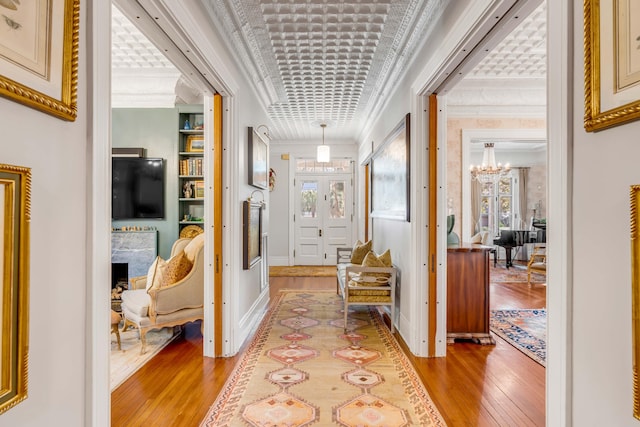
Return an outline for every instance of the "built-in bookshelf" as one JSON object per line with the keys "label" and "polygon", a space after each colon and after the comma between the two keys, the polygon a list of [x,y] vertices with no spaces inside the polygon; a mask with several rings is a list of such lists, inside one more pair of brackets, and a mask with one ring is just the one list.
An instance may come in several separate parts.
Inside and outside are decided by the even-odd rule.
{"label": "built-in bookshelf", "polygon": [[204,135],[204,126],[202,110],[202,106],[183,106],[179,112],[179,146],[178,165],[179,199],[178,203],[179,209],[179,231],[189,225],[204,226]]}

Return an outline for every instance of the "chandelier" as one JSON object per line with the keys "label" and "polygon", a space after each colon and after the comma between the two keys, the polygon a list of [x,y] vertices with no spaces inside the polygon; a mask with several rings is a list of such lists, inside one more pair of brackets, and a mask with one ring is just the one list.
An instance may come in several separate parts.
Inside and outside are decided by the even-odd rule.
{"label": "chandelier", "polygon": [[327,123],[321,123],[320,126],[322,129],[322,145],[317,146],[317,162],[321,163],[325,163],[330,162],[330,147],[324,144],[324,131],[327,126]]}
{"label": "chandelier", "polygon": [[500,180],[501,178],[509,176],[511,169],[509,163],[505,164],[503,167],[501,163],[496,163],[494,149],[494,143],[484,143],[483,159],[481,165],[471,165],[470,170],[472,181],[474,179],[483,184],[488,183],[494,183]]}

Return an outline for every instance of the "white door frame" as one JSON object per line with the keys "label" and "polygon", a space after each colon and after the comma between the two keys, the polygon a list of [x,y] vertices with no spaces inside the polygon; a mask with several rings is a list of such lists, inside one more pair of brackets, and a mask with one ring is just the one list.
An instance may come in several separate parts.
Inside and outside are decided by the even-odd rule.
{"label": "white door frame", "polygon": [[547,239],[548,247],[553,248],[548,257],[548,271],[547,306],[548,310],[547,329],[547,344],[549,349],[546,372],[546,421],[548,426],[571,426],[573,406],[572,397],[572,323],[573,265],[572,252],[572,201],[574,102],[573,92],[574,78],[573,58],[574,26],[574,2],[547,1],[547,114],[548,144],[547,151],[548,179],[553,185],[548,185],[548,207],[549,231]]}
{"label": "white door frame", "polygon": [[[291,155],[289,163],[289,178],[288,187],[289,191],[288,202],[288,211],[289,215],[288,228],[289,239],[288,248],[288,265],[293,266],[295,262],[294,256],[295,240],[295,226],[293,218],[295,210],[295,191],[294,180],[296,177],[296,159],[313,158],[305,155],[298,155],[298,157]],[[350,161],[351,169],[350,173],[352,182],[351,189],[351,207],[352,219],[355,214],[356,189],[357,183],[355,176],[357,166],[354,159],[350,154],[345,156],[340,156],[341,159],[347,159]],[[351,220],[351,231],[349,237],[353,243],[357,232],[355,224]],[[308,173],[311,175],[333,175],[330,173]]]}
{"label": "white door frame", "polygon": [[470,147],[473,140],[486,140],[490,139],[498,141],[503,140],[513,141],[524,140],[546,140],[547,136],[547,129],[462,129],[462,156],[461,160],[462,170],[462,207],[461,211],[462,215],[461,241],[468,242],[471,237],[471,204],[470,183],[471,177],[469,169],[466,165],[470,163]]}

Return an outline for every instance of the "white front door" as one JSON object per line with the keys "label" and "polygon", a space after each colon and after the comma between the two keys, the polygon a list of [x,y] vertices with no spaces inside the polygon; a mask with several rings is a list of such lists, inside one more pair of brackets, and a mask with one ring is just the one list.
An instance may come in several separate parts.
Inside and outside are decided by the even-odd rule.
{"label": "white front door", "polygon": [[353,191],[350,174],[336,174],[334,175],[298,175],[295,180],[295,190],[294,265],[336,265],[336,248],[350,246],[351,242],[352,198]]}

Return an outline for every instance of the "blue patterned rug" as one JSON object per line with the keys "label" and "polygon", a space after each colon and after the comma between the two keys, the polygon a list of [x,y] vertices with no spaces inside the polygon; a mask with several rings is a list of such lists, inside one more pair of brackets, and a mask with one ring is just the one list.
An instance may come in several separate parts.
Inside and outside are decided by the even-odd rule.
{"label": "blue patterned rug", "polygon": [[505,340],[532,359],[546,368],[546,331],[547,325],[545,309],[509,309],[507,310],[491,310],[490,325],[491,331]]}

